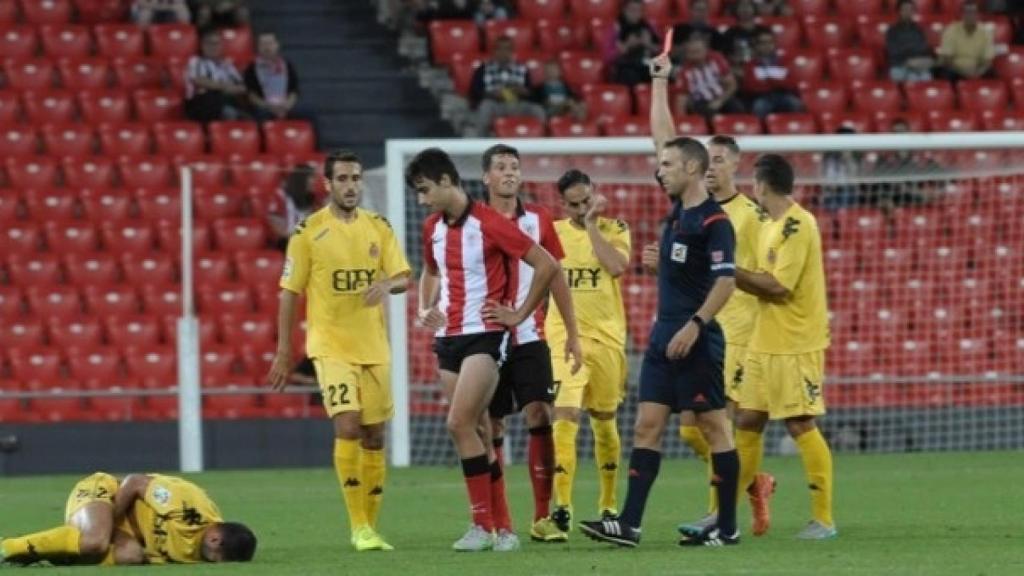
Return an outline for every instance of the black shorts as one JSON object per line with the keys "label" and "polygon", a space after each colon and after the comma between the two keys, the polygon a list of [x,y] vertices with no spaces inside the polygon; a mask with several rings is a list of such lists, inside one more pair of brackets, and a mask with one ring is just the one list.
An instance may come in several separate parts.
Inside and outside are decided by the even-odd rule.
{"label": "black shorts", "polygon": [[673,412],[686,411],[701,412],[725,408],[726,402],[723,370],[725,345],[721,330],[715,322],[705,328],[687,356],[680,360],[669,360],[665,355],[666,348],[673,335],[681,328],[681,323],[658,323],[652,328],[651,343],[644,355],[640,376],[639,402],[656,402],[668,406]]}
{"label": "black shorts", "polygon": [[486,332],[476,334],[442,337],[435,338],[433,349],[439,361],[439,368],[458,374],[465,359],[471,356],[479,354],[489,354],[500,366],[505,353],[507,332]]}
{"label": "black shorts", "polygon": [[550,404],[554,402],[553,375],[550,350],[546,341],[540,340],[511,348],[505,361],[501,368],[498,387],[489,406],[489,413],[492,417],[499,418],[518,412],[527,404],[538,401]]}

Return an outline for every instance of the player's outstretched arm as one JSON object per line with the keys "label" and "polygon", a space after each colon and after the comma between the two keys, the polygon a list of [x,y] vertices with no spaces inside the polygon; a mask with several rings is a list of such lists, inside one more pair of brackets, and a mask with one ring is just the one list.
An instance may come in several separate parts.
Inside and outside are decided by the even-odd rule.
{"label": "player's outstretched arm", "polygon": [[127,515],[133,504],[138,500],[143,498],[152,479],[148,475],[142,474],[130,474],[124,478],[115,495],[114,500],[114,525],[119,526]]}
{"label": "player's outstretched arm", "polygon": [[289,383],[289,378],[292,371],[291,360],[293,351],[291,336],[297,313],[299,295],[288,289],[282,289],[279,298],[278,325],[278,342],[276,354],[267,378],[268,383],[274,390],[283,390]]}
{"label": "player's outstretched arm", "polygon": [[671,69],[671,60],[667,54],[661,54],[650,61],[650,73],[652,80],[650,119],[650,127],[657,154],[660,155],[664,143],[674,138],[676,133],[669,102],[668,86]]}
{"label": "player's outstretched arm", "polygon": [[764,272],[753,272],[736,267],[736,283],[738,288],[743,291],[749,293],[762,299],[774,302],[782,302],[790,298],[792,292],[778,281],[772,274]]}
{"label": "player's outstretched arm", "polygon": [[552,298],[563,320],[566,330],[565,361],[572,360],[571,374],[575,375],[582,365],[583,359],[582,347],[579,341],[579,335],[571,293],[566,280],[564,274],[555,274],[550,287]]}

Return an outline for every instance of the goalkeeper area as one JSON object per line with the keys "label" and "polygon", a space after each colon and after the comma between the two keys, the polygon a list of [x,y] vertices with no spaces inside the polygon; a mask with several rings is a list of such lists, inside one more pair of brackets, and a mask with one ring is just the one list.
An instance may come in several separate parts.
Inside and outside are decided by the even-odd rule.
{"label": "goalkeeper area", "polygon": [[[380,524],[384,534],[397,549],[390,553],[355,553],[349,548],[345,512],[330,469],[214,472],[189,476],[208,491],[228,517],[246,522],[256,533],[260,543],[253,563],[241,565],[183,565],[113,569],[115,574],[250,575],[397,575],[500,574],[505,576],[594,574],[618,576],[656,574],[693,575],[909,575],[1018,574],[1024,572],[1024,561],[1018,548],[1020,502],[1012,503],[1020,466],[1017,452],[900,454],[896,455],[836,455],[836,507],[841,537],[829,541],[803,542],[792,537],[806,521],[806,487],[799,461],[794,458],[767,458],[764,466],[779,478],[771,531],[761,538],[749,536],[749,506],[739,506],[743,544],[731,548],[683,549],[676,546],[676,523],[699,516],[705,508],[705,468],[694,460],[666,460],[649,503],[641,547],[629,551],[594,543],[574,530],[567,545],[525,543],[521,552],[461,554],[449,550],[465,523],[465,491],[455,468],[418,466],[390,471]],[[64,502],[77,476],[0,478],[0,505],[3,534],[18,534],[51,525],[61,517]],[[522,465],[508,469],[509,495],[516,525],[521,531],[529,524],[529,487]],[[576,485],[579,503],[595,501],[597,480],[582,464]],[[112,574],[110,568],[74,567],[30,571],[34,573],[88,575]],[[593,512],[580,506],[581,518]]]}

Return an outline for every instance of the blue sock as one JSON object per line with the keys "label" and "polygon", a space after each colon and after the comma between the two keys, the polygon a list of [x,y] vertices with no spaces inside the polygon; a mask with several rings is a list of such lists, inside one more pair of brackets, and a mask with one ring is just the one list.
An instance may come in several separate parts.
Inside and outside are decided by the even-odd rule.
{"label": "blue sock", "polygon": [[640,527],[647,498],[660,469],[661,453],[654,450],[642,448],[634,448],[630,456],[628,478],[628,487],[625,505],[618,519],[624,524],[634,528]]}

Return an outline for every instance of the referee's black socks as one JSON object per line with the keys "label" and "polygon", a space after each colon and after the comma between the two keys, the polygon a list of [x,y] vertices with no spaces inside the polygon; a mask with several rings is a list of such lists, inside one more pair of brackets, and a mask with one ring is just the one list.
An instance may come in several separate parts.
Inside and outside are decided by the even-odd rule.
{"label": "referee's black socks", "polygon": [[732,537],[736,532],[736,515],[737,493],[739,470],[739,460],[737,451],[733,449],[725,452],[711,454],[713,475],[712,484],[716,487],[718,499],[718,517],[717,524],[721,534]]}
{"label": "referee's black socks", "polygon": [[[634,448],[630,456],[628,476],[628,487],[625,505],[619,517],[621,523],[634,528],[640,528],[646,502],[651,488],[659,472],[661,459],[661,455],[659,451],[643,448]],[[732,484],[735,488],[735,477]],[[738,464],[735,469],[738,470]]]}

